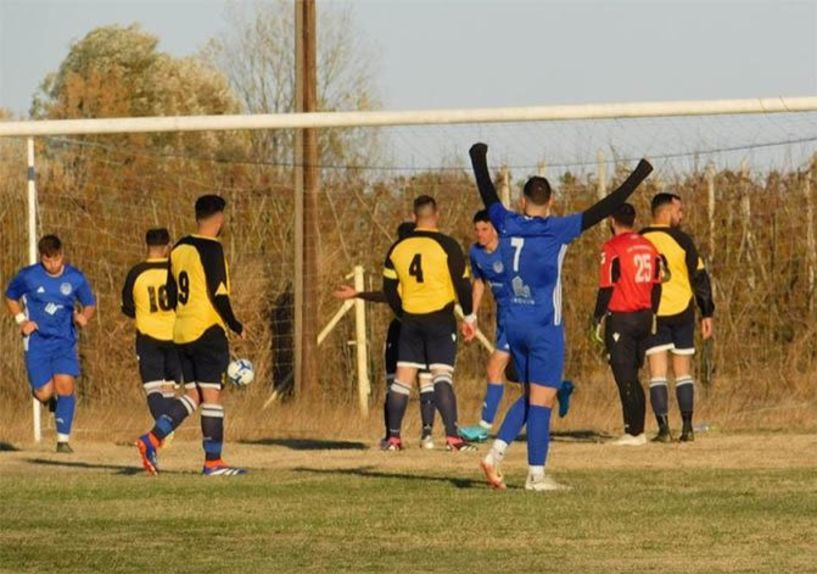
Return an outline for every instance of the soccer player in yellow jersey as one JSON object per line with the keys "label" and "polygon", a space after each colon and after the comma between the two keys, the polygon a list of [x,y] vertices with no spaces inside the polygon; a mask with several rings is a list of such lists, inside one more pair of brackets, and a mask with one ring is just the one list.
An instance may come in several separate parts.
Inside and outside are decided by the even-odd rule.
{"label": "soccer player in yellow jersey", "polygon": [[127,316],[136,320],[136,352],[140,375],[151,415],[156,420],[165,412],[175,397],[174,386],[181,383],[181,368],[173,337],[175,312],[171,305],[166,287],[168,272],[168,258],[170,247],[170,235],[166,228],[149,229],[146,234],[147,258],[130,269],[122,291],[121,311]]}
{"label": "soccer player in yellow jersey", "polygon": [[160,416],[152,430],[137,441],[143,465],[150,474],[157,474],[156,453],[162,442],[184,419],[195,411],[200,402],[202,407],[201,422],[205,459],[203,474],[208,476],[245,474],[245,470],[227,465],[221,460],[224,412],[221,402],[222,377],[229,362],[229,349],[226,331],[227,327],[242,338],[247,337],[244,327],[234,316],[230,301],[230,282],[228,269],[219,237],[224,223],[225,200],[218,195],[203,195],[196,200],[195,209],[198,231],[181,239],[171,250],[167,286],[169,299],[176,312],[173,337],[178,349],[185,385],[186,395],[172,404],[167,413]]}
{"label": "soccer player in yellow jersey", "polygon": [[683,206],[680,196],[670,193],[659,193],[651,200],[652,224],[640,232],[657,248],[665,268],[655,334],[648,339],[646,354],[649,360],[651,402],[660,430],[653,441],[668,442],[672,440],[668,419],[668,352],[672,352],[672,368],[675,379],[676,395],[682,418],[682,432],[679,441],[686,442],[695,440],[692,422],[694,400],[694,384],[691,372],[691,358],[694,353],[695,307],[696,301],[701,315],[701,330],[704,340],[712,337],[714,305],[709,277],[692,239],[680,229],[683,218]]}
{"label": "soccer player in yellow jersey", "polygon": [[401,320],[397,357],[397,373],[387,393],[387,406],[389,427],[385,450],[399,450],[403,447],[400,434],[412,382],[418,370],[429,368],[434,386],[434,401],[445,425],[446,446],[450,451],[471,450],[475,448],[458,436],[456,399],[453,388],[453,376],[457,347],[457,327],[454,312],[455,303],[459,302],[468,321],[472,323],[477,319],[473,316],[471,289],[462,249],[456,241],[438,230],[439,215],[436,202],[431,196],[423,195],[414,200],[415,230],[392,245],[385,260],[383,290],[392,309]]}

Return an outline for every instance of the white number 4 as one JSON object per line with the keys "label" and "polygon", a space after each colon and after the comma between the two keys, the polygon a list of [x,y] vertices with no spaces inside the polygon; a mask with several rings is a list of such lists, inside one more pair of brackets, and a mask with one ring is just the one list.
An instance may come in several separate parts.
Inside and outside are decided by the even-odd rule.
{"label": "white number 4", "polygon": [[518,273],[519,267],[519,262],[522,249],[524,245],[524,238],[516,237],[512,237],[510,242],[513,248],[515,249],[513,265],[513,271]]}

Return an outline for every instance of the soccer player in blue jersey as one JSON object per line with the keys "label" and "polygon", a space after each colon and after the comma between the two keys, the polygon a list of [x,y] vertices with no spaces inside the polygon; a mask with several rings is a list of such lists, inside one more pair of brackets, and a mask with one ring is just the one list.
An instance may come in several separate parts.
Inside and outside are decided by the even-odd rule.
{"label": "soccer player in blue jersey", "polygon": [[493,295],[496,306],[496,325],[495,348],[489,359],[487,367],[487,386],[479,424],[460,428],[460,435],[467,440],[481,442],[487,440],[503,394],[503,374],[510,361],[510,350],[503,327],[502,316],[503,303],[506,298],[504,284],[504,268],[499,249],[499,237],[489,218],[487,210],[482,209],[475,214],[473,220],[476,241],[469,250],[472,281],[473,317],[463,323],[463,335],[466,340],[471,340],[476,329],[476,315],[487,285]]}
{"label": "soccer player in blue jersey", "polygon": [[[511,355],[502,319],[503,304],[507,298],[504,283],[504,267],[499,249],[499,237],[487,213],[484,209],[477,212],[474,217],[474,228],[476,239],[469,252],[472,277],[474,278],[472,289],[474,315],[472,320],[463,322],[463,336],[466,341],[471,341],[476,334],[476,314],[485,291],[486,284],[490,287],[496,306],[496,321],[495,348],[488,361],[486,394],[482,406],[481,420],[478,424],[461,428],[460,435],[467,440],[477,442],[487,441],[504,391],[503,378],[515,382],[517,377],[510,361]],[[569,400],[574,388],[572,381],[563,381],[557,396],[560,417],[565,417],[569,409]]]}
{"label": "soccer player in blue jersey", "polygon": [[470,148],[470,154],[479,192],[493,224],[500,236],[499,248],[505,270],[504,284],[508,294],[503,320],[512,358],[521,383],[525,384],[526,392],[507,412],[493,446],[481,465],[490,486],[496,489],[505,489],[505,484],[499,468],[508,447],[526,425],[529,469],[525,489],[535,491],[559,490],[564,487],[544,473],[549,443],[551,410],[562,382],[564,358],[564,334],[562,320],[561,270],[568,245],[584,231],[602,221],[623,204],[653,169],[647,160],[641,160],[636,169],[619,188],[585,211],[562,217],[551,216],[552,195],[549,183],[544,177],[534,176],[525,183],[522,200],[523,215],[507,211],[499,200],[487,166],[487,145],[478,142]]}
{"label": "soccer player in blue jersey", "polygon": [[57,453],[73,453],[69,441],[76,405],[75,378],[81,374],[77,349],[77,327],[84,328],[95,312],[95,299],[89,284],[82,272],[70,265],[65,264],[62,243],[56,235],[46,235],[38,243],[40,262],[22,269],[10,282],[5,293],[7,308],[14,317],[24,338],[25,359],[29,382],[34,397],[54,411],[57,435]]}

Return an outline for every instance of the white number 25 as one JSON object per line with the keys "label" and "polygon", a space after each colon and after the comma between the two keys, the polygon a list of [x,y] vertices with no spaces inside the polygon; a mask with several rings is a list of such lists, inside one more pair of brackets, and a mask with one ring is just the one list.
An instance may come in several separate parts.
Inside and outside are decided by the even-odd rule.
{"label": "white number 25", "polygon": [[636,266],[636,270],[635,283],[651,283],[653,276],[653,262],[652,257],[648,254],[634,255],[634,262]]}

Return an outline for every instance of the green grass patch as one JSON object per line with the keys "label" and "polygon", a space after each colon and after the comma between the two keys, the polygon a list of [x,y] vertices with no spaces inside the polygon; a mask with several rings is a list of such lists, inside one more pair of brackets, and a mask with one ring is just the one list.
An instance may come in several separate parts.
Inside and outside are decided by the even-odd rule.
{"label": "green grass patch", "polygon": [[458,471],[449,476],[429,468],[407,471],[390,469],[387,458],[378,466],[347,469],[311,467],[278,471],[260,470],[241,478],[206,479],[192,473],[164,474],[156,480],[112,468],[25,472],[22,466],[0,476],[3,510],[0,534],[0,570],[19,572],[305,572],[660,572],[770,572],[813,571],[817,566],[817,497],[813,468],[757,470],[575,470],[558,473],[558,478],[574,487],[569,493],[528,493],[517,487],[501,494],[485,489],[476,475]]}

